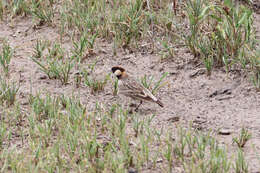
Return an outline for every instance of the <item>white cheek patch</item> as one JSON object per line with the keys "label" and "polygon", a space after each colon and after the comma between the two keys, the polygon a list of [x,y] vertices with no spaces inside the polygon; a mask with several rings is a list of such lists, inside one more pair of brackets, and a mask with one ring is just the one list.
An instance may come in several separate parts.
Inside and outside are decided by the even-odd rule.
{"label": "white cheek patch", "polygon": [[117,76],[119,76],[123,73],[119,70],[117,70],[113,73]]}

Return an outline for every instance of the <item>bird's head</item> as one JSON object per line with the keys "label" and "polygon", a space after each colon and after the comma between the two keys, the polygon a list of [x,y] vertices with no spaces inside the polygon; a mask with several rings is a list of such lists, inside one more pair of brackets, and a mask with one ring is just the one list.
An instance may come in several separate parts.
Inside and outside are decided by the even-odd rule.
{"label": "bird's head", "polygon": [[126,73],[124,68],[117,66],[113,67],[112,67],[111,71],[112,69],[112,71],[118,79],[120,79],[126,76]]}

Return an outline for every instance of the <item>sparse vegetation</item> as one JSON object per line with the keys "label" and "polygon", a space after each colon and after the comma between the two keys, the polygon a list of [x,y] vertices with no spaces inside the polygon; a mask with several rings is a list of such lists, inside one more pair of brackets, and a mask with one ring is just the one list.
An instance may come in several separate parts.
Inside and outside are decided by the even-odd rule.
{"label": "sparse vegetation", "polygon": [[[100,72],[107,60],[116,61],[113,56],[120,51],[135,56],[139,53],[148,55],[152,54],[162,56],[157,63],[166,62],[180,64],[190,63],[178,54],[179,49],[184,49],[186,53],[192,54],[191,61],[206,68],[208,76],[213,73],[213,69],[224,69],[228,73],[235,69],[249,75],[255,88],[260,89],[260,64],[259,43],[256,38],[253,23],[253,12],[250,7],[252,0],[244,0],[244,4],[237,0],[189,0],[185,1],[169,0],[65,0],[61,1],[51,0],[2,0],[0,4],[0,18],[16,34],[4,33],[4,37],[19,38],[32,33],[32,38],[23,40],[18,46],[11,47],[4,38],[0,38],[0,58],[1,68],[0,89],[0,172],[117,172],[140,172],[150,170],[157,172],[221,173],[245,173],[250,172],[249,163],[242,148],[253,135],[243,127],[238,137],[234,137],[233,141],[237,146],[219,142],[219,137],[214,133],[214,129],[203,131],[199,131],[180,122],[176,125],[166,119],[161,122],[153,107],[148,115],[144,111],[134,113],[109,98],[109,102],[104,102],[103,97],[117,95],[118,89],[118,81],[112,82],[109,73],[97,75],[96,71]],[[155,69],[161,72],[161,76],[157,77],[144,75],[139,81],[154,94],[167,85],[168,79],[175,71],[165,73],[164,66],[154,67],[148,64],[146,68]],[[30,81],[30,94],[23,78],[23,70],[10,66],[11,60],[22,57],[28,57],[45,76],[40,78],[37,71],[29,78],[38,77],[34,82]],[[16,19],[29,21],[33,20],[32,25],[16,31]],[[60,92],[53,91],[46,86],[52,85],[45,81],[57,79]],[[39,35],[47,28],[53,28],[51,36]],[[46,91],[39,87],[37,81],[44,79]],[[101,42],[109,44],[109,50],[103,50]],[[106,61],[99,60],[99,54],[103,54],[107,57]],[[16,52],[25,50],[27,45],[31,49],[20,54]],[[86,93],[82,94],[83,89],[92,93],[86,97]],[[111,87],[111,93],[106,93],[107,86]],[[137,62],[127,60],[128,56],[125,61],[136,65]],[[182,90],[172,87],[170,92]],[[167,112],[167,116],[178,113]],[[15,77],[19,73],[19,81]],[[188,97],[190,93],[181,95]],[[109,62],[110,65],[118,62]],[[89,106],[93,101],[95,105]],[[204,87],[203,83],[200,88]]]}
{"label": "sparse vegetation", "polygon": [[235,173],[239,173],[244,172],[242,173],[246,173],[250,172],[248,170],[248,165],[245,161],[244,155],[242,150],[238,150],[237,154],[237,158],[235,162],[234,169],[235,167]]}
{"label": "sparse vegetation", "polygon": [[252,51],[251,57],[250,60],[250,64],[252,71],[252,73],[251,78],[254,86],[259,90],[260,90],[260,57],[259,59],[260,55],[260,49],[259,49],[255,51]]}
{"label": "sparse vegetation", "polygon": [[238,137],[234,137],[233,140],[234,144],[235,142],[239,148],[243,148],[247,141],[252,137],[250,132],[246,129],[243,127],[241,130],[241,131]]}
{"label": "sparse vegetation", "polygon": [[92,93],[93,94],[97,92],[103,91],[105,86],[107,83],[109,79],[109,75],[108,75],[103,79],[97,79],[96,77],[92,77],[86,72],[84,72],[83,75],[84,80],[84,84],[90,88]]}
{"label": "sparse vegetation", "polygon": [[187,45],[195,57],[199,57],[202,59],[209,75],[213,67],[220,67],[224,66],[227,72],[235,65],[241,65],[241,68],[245,68],[246,64],[250,63],[250,52],[247,51],[247,47],[253,48],[255,46],[255,42],[252,18],[252,10],[243,5],[239,5],[233,0],[228,0],[223,3],[219,2],[200,0],[189,0],[187,4],[186,11],[189,20],[190,32],[185,39]]}
{"label": "sparse vegetation", "polygon": [[[66,162],[70,162],[70,166],[69,170],[81,171],[86,170],[86,164],[88,171],[94,171],[125,172],[129,167],[133,167],[138,170],[153,163],[155,168],[166,163],[165,167],[160,167],[168,171],[174,169],[174,160],[177,159],[185,171],[190,172],[230,172],[233,165],[236,171],[246,172],[246,163],[244,159],[243,152],[239,151],[237,159],[234,164],[227,156],[225,147],[218,146],[217,140],[210,135],[194,131],[191,129],[186,130],[180,127],[177,131],[169,131],[165,130],[161,135],[161,139],[157,138],[156,131],[152,122],[154,116],[143,118],[141,121],[137,114],[130,115],[124,110],[118,106],[106,107],[102,108],[98,103],[94,112],[88,112],[76,97],[54,97],[50,95],[42,96],[37,95],[31,97],[30,101],[31,113],[28,117],[28,130],[25,135],[30,135],[26,140],[32,150],[30,152],[31,157],[25,160],[21,159],[27,153],[16,153],[14,149],[7,157],[4,149],[0,158],[11,158],[13,167],[7,167],[7,165],[2,165],[2,170],[10,169],[19,171],[31,169],[41,171],[58,168],[61,171],[68,171]],[[1,126],[1,134],[2,148],[7,139],[2,137],[8,133],[8,123]],[[156,163],[158,159],[162,159],[161,163]],[[134,137],[130,134],[135,131]],[[50,160],[52,164],[49,166]],[[126,130],[128,126],[130,129]]]}
{"label": "sparse vegetation", "polygon": [[4,42],[4,44],[2,46],[2,50],[0,54],[0,61],[2,69],[6,76],[7,75],[9,74],[9,65],[13,56],[13,50],[8,43]]}
{"label": "sparse vegetation", "polygon": [[48,23],[50,25],[52,24],[54,16],[53,3],[51,1],[35,0],[31,0],[31,4],[30,11],[35,20],[39,23],[36,24],[40,25],[44,25],[42,24]]}
{"label": "sparse vegetation", "polygon": [[4,78],[0,78],[0,104],[5,104],[9,106],[14,104],[16,99],[16,95],[19,89],[19,86],[14,82],[10,82],[6,79]]}
{"label": "sparse vegetation", "polygon": [[149,77],[145,75],[141,80],[141,82],[145,88],[149,89],[154,94],[161,88],[167,84],[167,80],[166,82],[163,82],[163,79],[166,78],[166,77],[168,73],[167,72],[163,74],[157,82],[154,82],[154,77],[152,76]]}
{"label": "sparse vegetation", "polygon": [[93,55],[94,53],[93,51],[95,40],[97,36],[97,34],[92,35],[90,39],[86,38],[88,37],[87,34],[83,34],[80,38],[79,42],[73,42],[73,58],[77,60],[77,62],[81,62],[87,58],[89,56]]}
{"label": "sparse vegetation", "polygon": [[58,44],[54,44],[52,48],[48,48],[48,54],[44,56],[42,52],[46,49],[45,45],[46,44],[41,41],[37,41],[37,43],[34,49],[35,49],[33,57],[31,57],[32,61],[33,61],[40,67],[41,71],[45,73],[48,77],[50,79],[59,79],[62,83],[63,84],[67,84],[69,80],[70,73],[75,64],[74,60],[72,58],[68,57],[64,58],[64,52],[60,45]]}

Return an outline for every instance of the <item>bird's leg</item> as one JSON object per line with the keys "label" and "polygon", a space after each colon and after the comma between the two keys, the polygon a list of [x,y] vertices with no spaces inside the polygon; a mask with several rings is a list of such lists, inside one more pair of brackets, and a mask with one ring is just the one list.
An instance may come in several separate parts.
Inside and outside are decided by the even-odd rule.
{"label": "bird's leg", "polygon": [[139,105],[136,107],[135,111],[137,111],[143,102],[142,100],[141,100]]}

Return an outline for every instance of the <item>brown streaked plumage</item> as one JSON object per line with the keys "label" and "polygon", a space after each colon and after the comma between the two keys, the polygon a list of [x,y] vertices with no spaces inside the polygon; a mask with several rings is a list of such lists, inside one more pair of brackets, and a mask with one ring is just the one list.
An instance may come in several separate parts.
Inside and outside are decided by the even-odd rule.
{"label": "brown streaked plumage", "polygon": [[141,101],[139,105],[138,105],[136,109],[140,108],[139,107],[142,103],[142,101],[148,101],[157,103],[159,106],[163,107],[163,103],[152,94],[151,91],[146,88],[141,84],[127,74],[125,69],[121,67],[117,66],[111,68],[112,71],[116,76],[118,79],[118,83],[119,93],[132,98],[133,99],[137,99]]}

